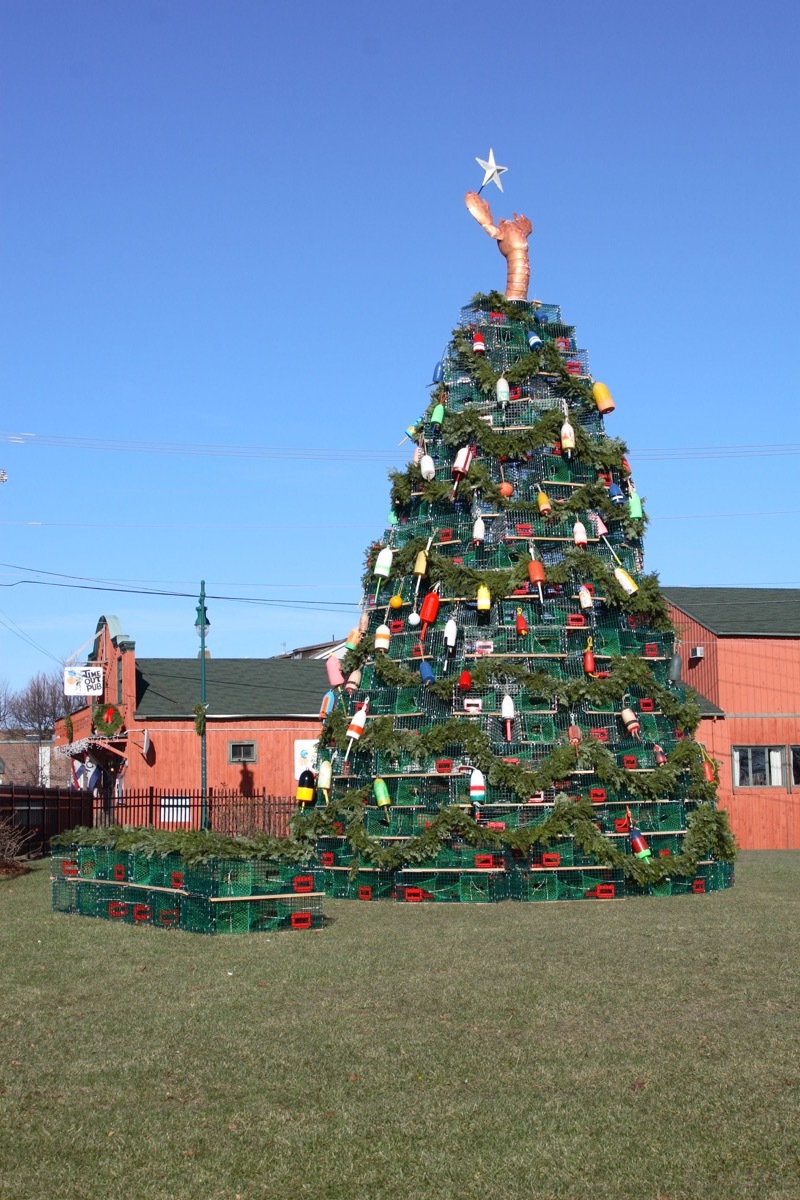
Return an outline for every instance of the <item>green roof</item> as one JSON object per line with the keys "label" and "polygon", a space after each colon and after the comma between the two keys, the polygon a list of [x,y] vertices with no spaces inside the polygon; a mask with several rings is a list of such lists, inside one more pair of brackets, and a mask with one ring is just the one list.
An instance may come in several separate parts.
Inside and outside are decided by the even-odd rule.
{"label": "green roof", "polygon": [[725,715],[724,711],[699,692],[694,688],[686,684],[689,695],[693,696],[697,703],[702,717],[720,717]]}
{"label": "green roof", "polygon": [[[235,716],[259,717],[318,716],[322,697],[329,686],[325,662],[316,660],[250,659],[245,658],[221,659],[209,658],[206,662],[207,713],[212,717]],[[137,697],[136,717],[142,719],[170,718],[184,719],[193,717],[193,709],[200,699],[200,662],[198,657],[190,659],[136,659]]]}
{"label": "green roof", "polygon": [[780,637],[792,638],[800,637],[800,589],[782,588],[662,587],[662,591],[667,601],[714,633],[723,636]]}

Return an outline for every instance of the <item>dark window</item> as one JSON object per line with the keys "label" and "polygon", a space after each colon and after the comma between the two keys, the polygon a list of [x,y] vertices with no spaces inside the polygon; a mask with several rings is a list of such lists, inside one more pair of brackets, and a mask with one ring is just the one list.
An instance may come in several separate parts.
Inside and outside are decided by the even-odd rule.
{"label": "dark window", "polygon": [[800,746],[793,746],[790,748],[791,758],[792,784],[796,787],[800,787]]}
{"label": "dark window", "polygon": [[117,689],[116,703],[121,704],[123,700],[123,666],[121,657],[117,659],[116,670],[116,691]]}
{"label": "dark window", "polygon": [[257,761],[256,752],[256,744],[253,742],[231,742],[229,745],[229,763],[253,763]]}
{"label": "dark window", "polygon": [[784,787],[786,782],[785,761],[785,747],[750,746],[750,747],[733,747],[733,787]]}

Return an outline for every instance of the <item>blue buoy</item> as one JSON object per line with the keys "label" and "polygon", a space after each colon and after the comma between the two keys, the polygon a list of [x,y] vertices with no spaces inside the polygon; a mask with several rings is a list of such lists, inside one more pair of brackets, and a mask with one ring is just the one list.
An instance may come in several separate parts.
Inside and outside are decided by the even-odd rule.
{"label": "blue buoy", "polygon": [[424,686],[428,686],[434,681],[435,677],[433,669],[429,663],[423,660],[420,664],[420,674],[421,682]]}

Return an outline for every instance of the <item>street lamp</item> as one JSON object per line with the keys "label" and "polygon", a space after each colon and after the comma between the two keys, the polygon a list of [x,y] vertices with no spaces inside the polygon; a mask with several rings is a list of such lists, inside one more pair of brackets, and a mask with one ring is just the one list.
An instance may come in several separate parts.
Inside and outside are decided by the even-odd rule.
{"label": "street lamp", "polygon": [[207,797],[206,699],[206,661],[205,642],[210,628],[210,624],[205,605],[205,580],[201,581],[199,601],[196,611],[195,627],[200,639],[200,701],[202,708],[201,757],[201,828],[208,828]]}

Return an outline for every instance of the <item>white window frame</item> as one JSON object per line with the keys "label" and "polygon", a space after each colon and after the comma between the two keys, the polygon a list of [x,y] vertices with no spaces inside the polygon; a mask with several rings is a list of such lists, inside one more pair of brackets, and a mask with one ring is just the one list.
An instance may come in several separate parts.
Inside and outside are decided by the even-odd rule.
{"label": "white window frame", "polygon": [[[777,745],[745,745],[731,747],[732,761],[732,777],[734,789],[749,789],[760,788],[771,789],[778,788],[786,790],[788,781],[786,747]],[[764,766],[765,782],[753,782],[753,751],[764,753]],[[749,782],[741,782],[741,767],[744,755],[745,757]]]}

